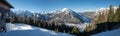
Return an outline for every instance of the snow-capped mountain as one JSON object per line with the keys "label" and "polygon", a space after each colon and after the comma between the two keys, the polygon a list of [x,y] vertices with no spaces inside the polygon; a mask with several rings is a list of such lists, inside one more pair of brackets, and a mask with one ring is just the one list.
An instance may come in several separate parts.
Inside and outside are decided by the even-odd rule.
{"label": "snow-capped mountain", "polygon": [[41,14],[39,13],[31,13],[31,12],[27,10],[23,10],[15,11],[13,12],[15,13],[19,16],[24,16],[27,17],[25,16],[30,17],[34,17],[35,16],[41,20],[49,20],[51,23],[51,21],[55,21],[59,23],[90,23],[91,19],[81,14],[79,14],[72,10],[67,8],[63,8],[62,10],[56,10],[52,11],[52,13]]}
{"label": "snow-capped mountain", "polygon": [[22,17],[23,16],[28,16],[30,17],[34,14],[30,12],[31,11],[26,10],[24,11],[23,11],[20,13]]}
{"label": "snow-capped mountain", "polygon": [[58,13],[53,13],[51,16],[52,19],[49,21],[55,21],[59,23],[90,23],[91,19],[83,15],[81,15],[75,12],[70,9],[66,8],[64,8]]}
{"label": "snow-capped mountain", "polygon": [[25,10],[20,10],[16,11],[12,11],[19,16],[25,16],[32,17],[33,13],[29,12],[31,11]]}
{"label": "snow-capped mountain", "polygon": [[9,16],[17,16],[17,14],[16,14],[12,11],[8,12],[10,13],[6,13],[7,18]]}
{"label": "snow-capped mountain", "polygon": [[38,18],[41,20],[50,20],[51,19],[49,15],[52,15],[50,14],[38,14]]}

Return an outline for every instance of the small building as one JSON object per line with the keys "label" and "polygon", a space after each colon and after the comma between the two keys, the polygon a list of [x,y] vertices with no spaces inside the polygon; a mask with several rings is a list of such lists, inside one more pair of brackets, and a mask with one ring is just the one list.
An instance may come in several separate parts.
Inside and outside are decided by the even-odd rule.
{"label": "small building", "polygon": [[11,8],[13,8],[13,6],[12,6],[5,0],[0,0],[0,31],[5,31],[6,22],[5,24],[6,13],[9,13]]}

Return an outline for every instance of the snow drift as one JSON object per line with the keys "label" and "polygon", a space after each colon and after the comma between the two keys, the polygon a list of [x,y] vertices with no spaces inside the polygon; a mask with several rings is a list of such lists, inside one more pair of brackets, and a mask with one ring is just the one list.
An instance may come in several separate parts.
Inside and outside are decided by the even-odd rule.
{"label": "snow drift", "polygon": [[4,32],[0,33],[0,36],[73,36],[71,35],[66,33],[62,33],[58,32],[60,33],[55,33],[54,31],[41,28],[28,25],[19,23],[11,24],[13,23],[7,23],[6,26],[7,32]]}

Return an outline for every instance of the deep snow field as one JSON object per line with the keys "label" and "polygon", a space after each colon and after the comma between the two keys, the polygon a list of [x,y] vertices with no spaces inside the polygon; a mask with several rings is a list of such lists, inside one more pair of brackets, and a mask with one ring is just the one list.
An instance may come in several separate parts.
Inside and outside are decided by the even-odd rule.
{"label": "deep snow field", "polygon": [[73,36],[73,35],[65,33],[61,33],[59,32],[57,33],[51,30],[49,30],[41,28],[28,25],[27,24],[17,23],[11,24],[13,23],[6,23],[6,26],[7,32],[2,32],[1,31],[0,36]]}

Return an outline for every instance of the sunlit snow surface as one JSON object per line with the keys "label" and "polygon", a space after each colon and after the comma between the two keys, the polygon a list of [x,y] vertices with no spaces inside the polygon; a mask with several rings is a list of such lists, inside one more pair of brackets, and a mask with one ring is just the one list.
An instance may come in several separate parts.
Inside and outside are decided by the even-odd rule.
{"label": "sunlit snow surface", "polygon": [[86,23],[76,24],[71,23],[67,23],[64,25],[71,26],[76,26],[79,30],[80,32],[84,32],[87,26],[92,25],[90,23]]}
{"label": "sunlit snow surface", "polygon": [[2,32],[1,31],[0,36],[74,36],[66,33],[59,33],[61,32],[55,33],[54,31],[41,28],[28,25],[20,23],[16,23],[12,24],[11,23],[7,23],[6,26],[7,32]]}

